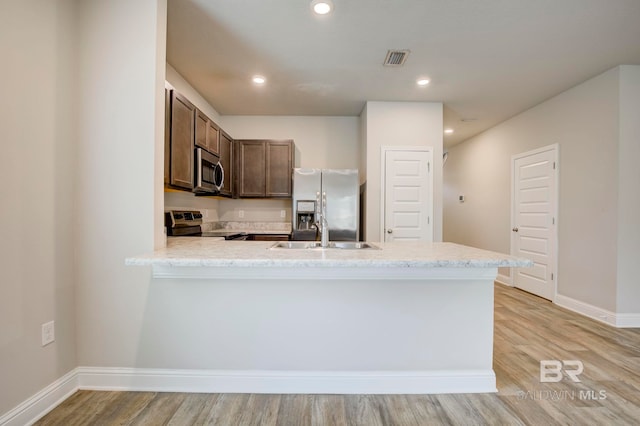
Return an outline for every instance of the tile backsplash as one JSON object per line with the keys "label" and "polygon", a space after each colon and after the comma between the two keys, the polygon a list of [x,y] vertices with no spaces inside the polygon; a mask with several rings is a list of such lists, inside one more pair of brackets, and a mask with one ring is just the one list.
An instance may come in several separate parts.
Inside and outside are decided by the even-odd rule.
{"label": "tile backsplash", "polygon": [[206,197],[197,197],[187,192],[174,191],[164,193],[164,202],[165,210],[198,210],[203,212],[203,222],[216,222],[220,221],[229,222],[282,222],[291,223],[292,205],[291,199],[222,199]]}
{"label": "tile backsplash", "polygon": [[291,222],[291,213],[292,207],[290,198],[281,200],[277,199],[231,199],[229,200],[220,200],[218,210],[219,221],[270,222]]}

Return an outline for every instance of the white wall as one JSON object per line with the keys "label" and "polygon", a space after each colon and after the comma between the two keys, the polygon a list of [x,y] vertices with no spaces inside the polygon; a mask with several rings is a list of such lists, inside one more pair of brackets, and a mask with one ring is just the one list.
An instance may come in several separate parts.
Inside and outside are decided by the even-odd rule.
{"label": "white wall", "polygon": [[[619,72],[617,68],[606,72],[555,97],[451,149],[445,169],[444,213],[444,240],[505,253],[510,253],[510,156],[555,143],[559,143],[559,214],[558,223],[559,245],[559,270],[557,274],[558,293],[583,302],[612,311],[616,308],[617,229],[618,131],[618,94]],[[457,197],[463,193],[467,201],[459,203]]]}
{"label": "white wall", "polygon": [[434,219],[434,241],[442,241],[442,165],[443,143],[443,108],[441,103],[401,102],[367,102],[366,108],[362,115],[366,128],[366,181],[366,231],[365,240],[370,241],[380,241],[381,150],[381,146],[425,146],[433,148]]}
{"label": "white wall", "polygon": [[[46,2],[35,0],[0,1],[0,76],[3,83],[0,123],[3,153],[0,174],[2,207],[0,211],[0,269],[2,273],[0,280],[0,416],[76,366],[76,351],[73,272],[74,257],[73,242],[73,205],[74,183],[73,175],[75,140],[73,128],[75,81],[74,63],[75,17],[71,1]],[[55,320],[56,342],[41,348],[41,324]]]}
{"label": "white wall", "polygon": [[619,164],[618,175],[618,274],[617,311],[623,313],[640,313],[640,282],[637,262],[640,255],[640,190],[638,186],[640,182],[640,168],[638,164],[640,157],[640,66],[620,66],[620,133],[618,159]]}
{"label": "white wall", "polygon": [[359,130],[358,117],[298,116],[225,116],[221,118],[221,126],[235,139],[293,139],[296,146],[295,159],[295,167],[316,168],[359,168],[358,150],[359,138]]}
{"label": "white wall", "polygon": [[128,256],[153,251],[155,237],[162,232],[160,218],[162,214],[158,201],[162,190],[157,150],[162,151],[164,142],[162,128],[163,119],[165,50],[162,26],[166,25],[166,0],[119,0],[104,2],[78,2],[79,41],[79,77],[77,173],[78,191],[76,198],[78,225],[75,241],[76,247],[77,317],[78,365],[135,367],[140,345],[140,335],[144,313],[147,308],[150,277],[149,269],[124,267],[124,259]]}
{"label": "white wall", "polygon": [[193,86],[167,62],[165,65],[166,69],[166,81],[176,90],[184,96],[201,111],[205,113],[210,119],[220,125],[221,120],[220,115],[200,94]]}

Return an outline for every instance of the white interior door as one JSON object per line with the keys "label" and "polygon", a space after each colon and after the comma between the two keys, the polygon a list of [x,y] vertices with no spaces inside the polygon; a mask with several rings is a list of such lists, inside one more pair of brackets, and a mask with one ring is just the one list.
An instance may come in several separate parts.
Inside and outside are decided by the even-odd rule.
{"label": "white interior door", "polygon": [[513,157],[513,199],[512,239],[511,250],[513,255],[530,259],[534,262],[533,268],[516,268],[514,276],[514,286],[550,300],[554,299],[556,291],[555,279],[556,261],[556,238],[557,172],[557,148],[555,145]]}
{"label": "white interior door", "polygon": [[383,148],[383,192],[382,197],[383,203],[381,223],[382,240],[386,242],[391,241],[432,241],[433,237],[432,224],[433,206],[431,167],[432,151],[420,147],[412,148]]}

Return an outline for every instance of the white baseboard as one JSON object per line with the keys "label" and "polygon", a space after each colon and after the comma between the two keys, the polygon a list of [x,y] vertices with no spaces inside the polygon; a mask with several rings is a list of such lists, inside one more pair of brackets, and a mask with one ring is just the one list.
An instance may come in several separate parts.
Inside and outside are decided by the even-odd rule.
{"label": "white baseboard", "polygon": [[616,326],[620,328],[640,328],[640,314],[636,313],[621,313],[616,315]]}
{"label": "white baseboard", "polygon": [[513,286],[512,281],[510,276],[502,274],[498,274],[495,280],[497,282],[503,285],[509,286],[511,287]]}
{"label": "white baseboard", "polygon": [[0,426],[20,426],[31,425],[41,418],[77,391],[77,370],[72,370],[37,393],[16,407],[0,417]]}
{"label": "white baseboard", "polygon": [[588,317],[615,327],[622,328],[640,328],[640,314],[633,314],[615,313],[563,295],[557,294],[554,303],[560,306]]}
{"label": "white baseboard", "polygon": [[179,392],[198,393],[262,393],[285,394],[429,394],[452,393],[482,393],[497,392],[494,370],[377,372],[312,371],[274,371],[188,370],[78,367],[42,390],[4,415],[0,417],[0,426],[22,426],[34,423],[78,390]]}
{"label": "white baseboard", "polygon": [[367,372],[323,371],[266,371],[256,370],[248,371],[226,370],[182,370],[78,367],[78,384],[80,389],[101,390],[122,390],[172,392],[222,393],[325,394],[416,394],[496,392],[495,373],[491,370],[447,371]]}

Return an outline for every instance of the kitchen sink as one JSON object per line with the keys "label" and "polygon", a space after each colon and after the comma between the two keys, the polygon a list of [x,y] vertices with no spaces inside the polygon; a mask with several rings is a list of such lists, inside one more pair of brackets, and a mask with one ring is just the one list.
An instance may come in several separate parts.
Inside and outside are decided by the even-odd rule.
{"label": "kitchen sink", "polygon": [[329,244],[330,248],[343,249],[349,250],[360,249],[373,249],[378,250],[379,248],[369,243],[363,242],[330,242]]}
{"label": "kitchen sink", "polygon": [[286,242],[279,242],[270,247],[272,249],[309,249],[320,248],[321,243],[314,241],[297,241],[293,242],[290,241]]}
{"label": "kitchen sink", "polygon": [[[314,241],[289,241],[287,242],[279,242],[273,245],[270,249],[322,249],[320,242]],[[329,242],[327,249],[359,250],[360,249],[371,249],[378,250],[379,248],[372,244],[364,242]]]}

